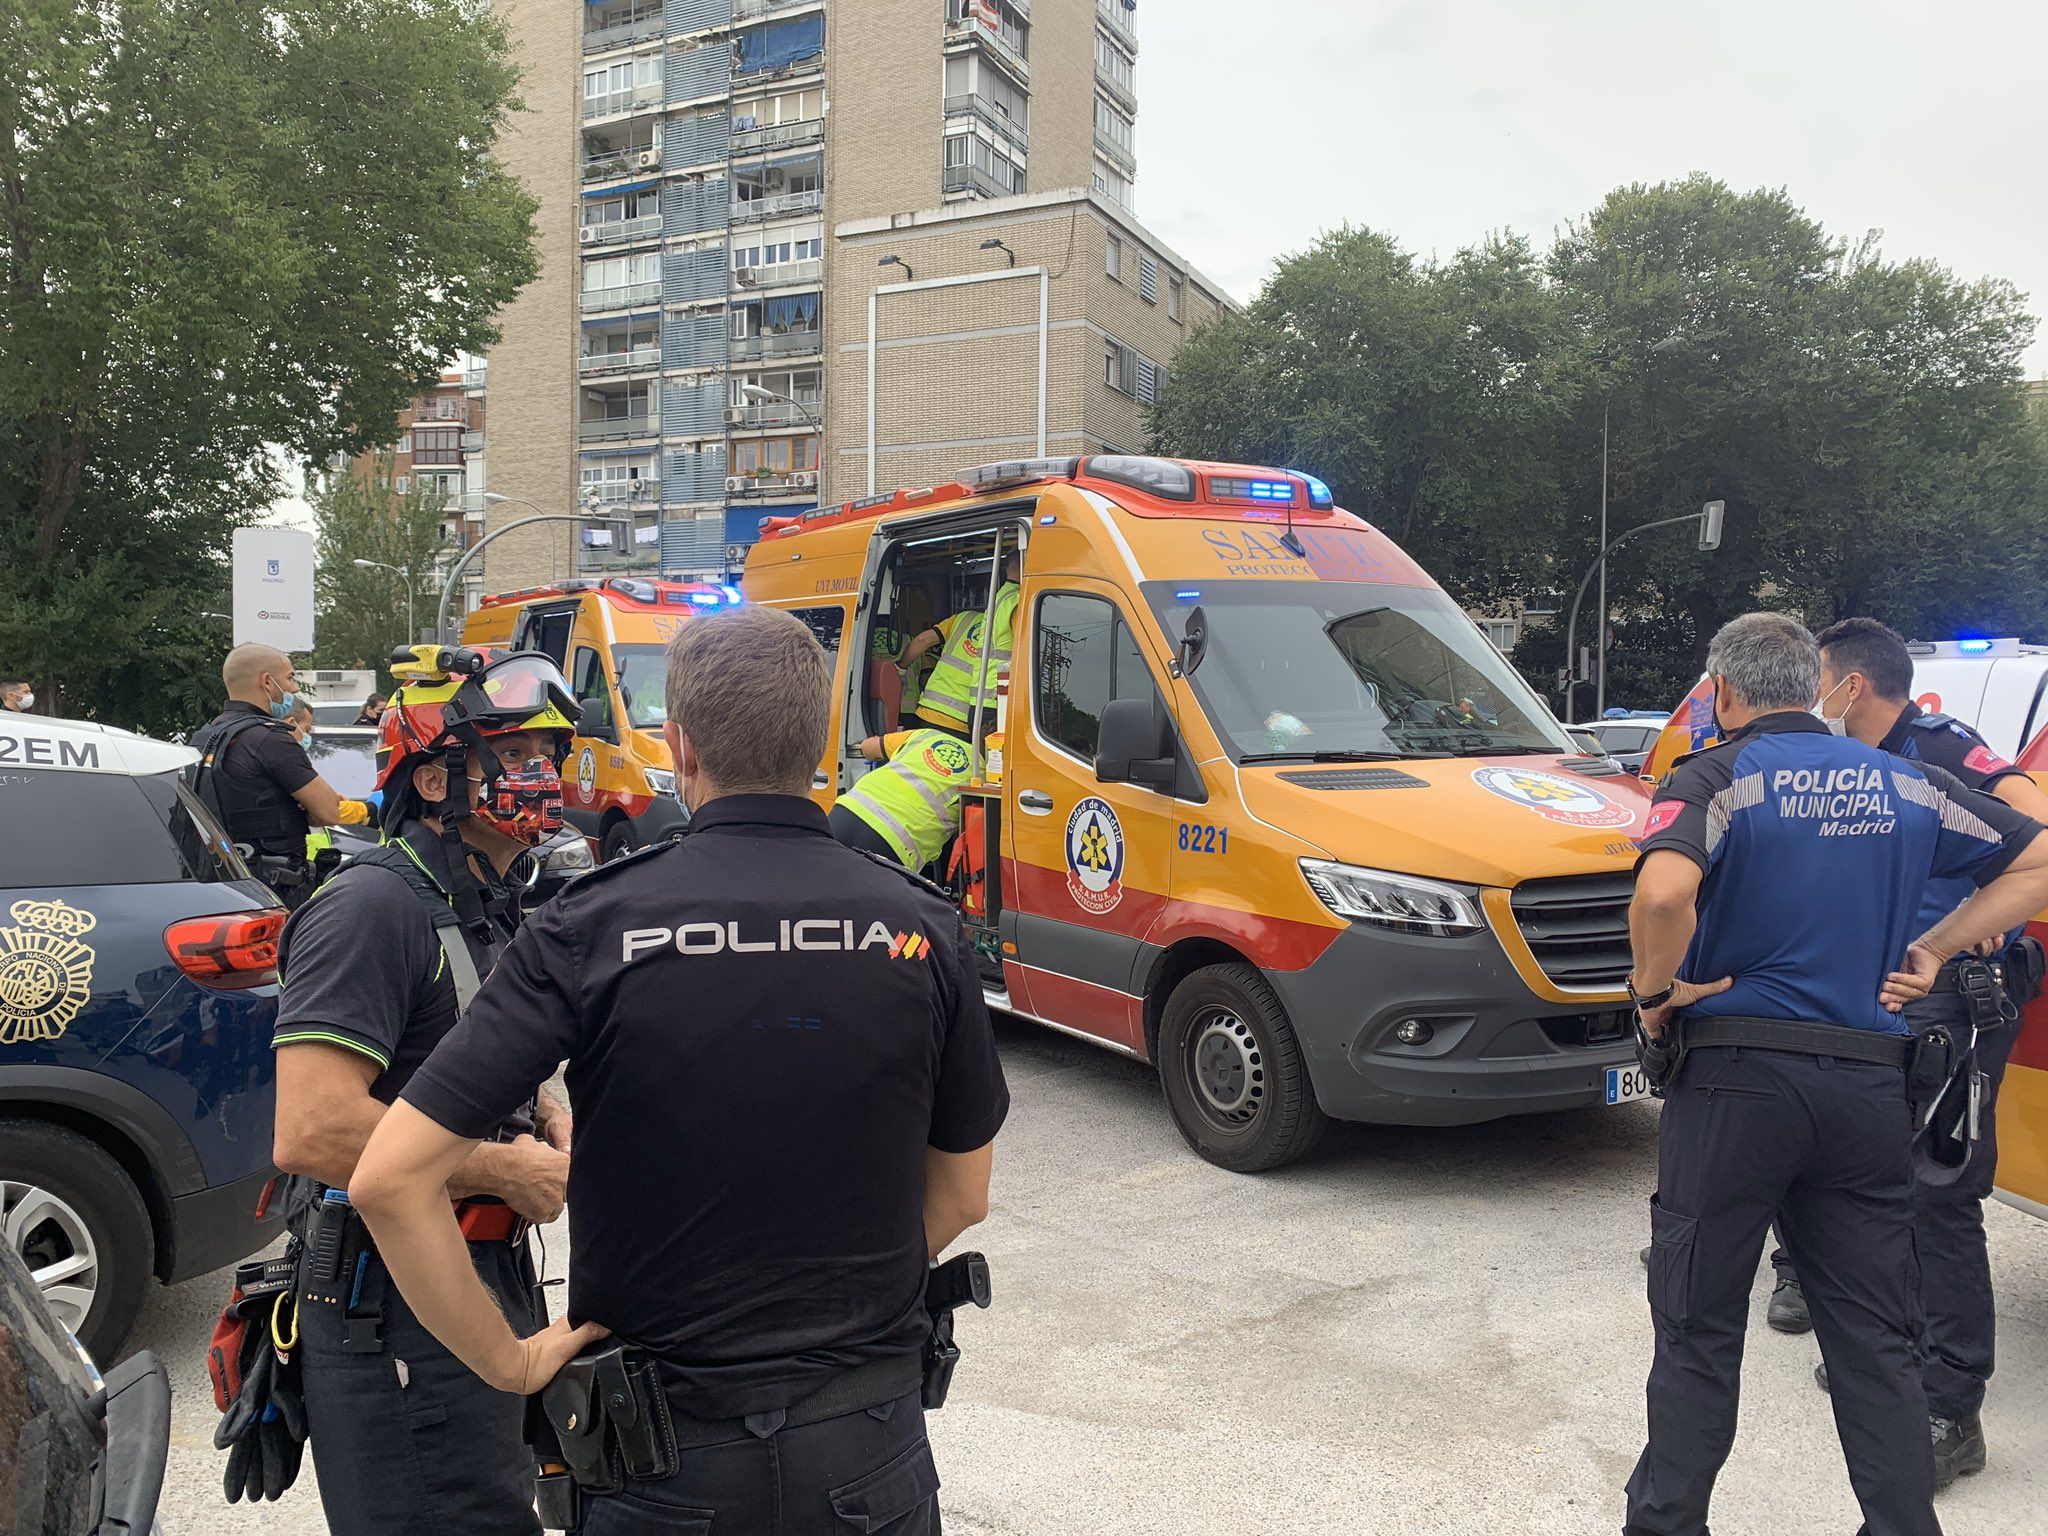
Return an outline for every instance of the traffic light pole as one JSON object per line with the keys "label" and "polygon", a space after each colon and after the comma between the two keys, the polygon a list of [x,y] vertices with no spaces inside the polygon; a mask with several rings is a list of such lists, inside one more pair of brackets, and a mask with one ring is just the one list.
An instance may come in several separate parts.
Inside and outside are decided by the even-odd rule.
{"label": "traffic light pole", "polygon": [[[1579,682],[1576,676],[1576,624],[1587,589],[1596,574],[1603,571],[1609,553],[1635,534],[1666,526],[1696,522],[1702,524],[1700,546],[1704,551],[1717,548],[1720,540],[1721,520],[1725,502],[1709,502],[1698,512],[1655,521],[1626,530],[1607,543],[1589,567],[1577,588],[1569,613],[1564,681],[1564,723],[1573,723],[1574,691]],[[1605,633],[1598,638],[1599,649],[1605,655]]]}

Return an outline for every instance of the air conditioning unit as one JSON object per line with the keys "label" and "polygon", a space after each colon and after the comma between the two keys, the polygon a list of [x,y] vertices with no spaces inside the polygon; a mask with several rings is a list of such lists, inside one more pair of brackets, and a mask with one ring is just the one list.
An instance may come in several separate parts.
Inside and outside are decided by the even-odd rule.
{"label": "air conditioning unit", "polygon": [[736,286],[745,287],[750,287],[756,284],[757,279],[753,268],[739,268],[734,270],[733,279]]}
{"label": "air conditioning unit", "polygon": [[635,169],[652,169],[657,167],[659,163],[659,152],[655,150],[648,150],[635,153],[633,160]]}
{"label": "air conditioning unit", "polygon": [[747,409],[742,406],[727,406],[723,413],[724,424],[728,427],[740,427],[747,424]]}
{"label": "air conditioning unit", "polygon": [[792,475],[791,480],[793,485],[799,488],[815,488],[818,479],[816,471],[799,470]]}
{"label": "air conditioning unit", "polygon": [[738,493],[746,489],[750,483],[748,477],[736,476],[728,476],[725,480],[725,489],[728,494]]}
{"label": "air conditioning unit", "polygon": [[579,228],[578,236],[581,243],[592,243],[597,235],[597,225],[586,225]]}

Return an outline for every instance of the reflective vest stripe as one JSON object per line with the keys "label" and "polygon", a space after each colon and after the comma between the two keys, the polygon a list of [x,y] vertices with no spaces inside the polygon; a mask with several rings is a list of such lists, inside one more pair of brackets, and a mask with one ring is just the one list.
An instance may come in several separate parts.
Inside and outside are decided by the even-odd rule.
{"label": "reflective vest stripe", "polygon": [[[839,801],[863,819],[890,844],[898,859],[907,868],[922,868],[922,861],[916,859],[916,840],[906,828],[857,786],[841,797]],[[862,785],[874,774],[863,777]]]}
{"label": "reflective vest stripe", "polygon": [[[960,788],[971,775],[971,758],[962,742],[939,730],[927,729],[912,732],[886,765],[862,777],[840,800],[890,842],[907,868],[917,868],[936,859],[958,827]],[[937,764],[950,761],[962,763],[959,772],[948,772]]]}
{"label": "reflective vest stripe", "polygon": [[1004,640],[1001,646],[990,646],[980,658],[969,654],[969,647],[981,647],[988,624],[981,612],[963,616],[949,634],[938,660],[919,697],[919,709],[928,718],[943,717],[947,723],[966,728],[979,690],[985,711],[993,711],[995,694],[994,667],[1010,659],[1014,622],[1020,594],[1015,583],[1000,588],[994,609],[992,632]]}

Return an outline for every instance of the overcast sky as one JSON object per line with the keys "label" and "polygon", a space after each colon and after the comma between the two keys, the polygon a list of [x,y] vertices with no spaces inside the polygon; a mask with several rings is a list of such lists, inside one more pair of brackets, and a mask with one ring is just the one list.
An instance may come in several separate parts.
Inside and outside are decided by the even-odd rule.
{"label": "overcast sky", "polygon": [[[1254,294],[1275,259],[1345,221],[1386,230],[1411,250],[1447,256],[1493,229],[1513,228],[1542,247],[1617,185],[1707,172],[1738,189],[1780,185],[1834,236],[1880,229],[1887,257],[1929,256],[1964,277],[2005,276],[2026,293],[2037,317],[2048,301],[2048,5],[2038,0],[1719,0],[1711,5],[1622,0],[1139,0],[1138,218],[1241,301]],[[2038,338],[2024,360],[2029,377],[2048,375],[2048,336]]]}

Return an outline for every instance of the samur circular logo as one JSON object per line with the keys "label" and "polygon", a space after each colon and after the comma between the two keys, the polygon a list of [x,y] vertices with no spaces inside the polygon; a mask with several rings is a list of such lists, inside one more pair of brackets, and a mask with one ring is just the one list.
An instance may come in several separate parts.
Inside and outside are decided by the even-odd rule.
{"label": "samur circular logo", "polygon": [[942,737],[925,745],[923,755],[927,766],[934,772],[949,778],[964,776],[969,770],[969,759],[965,745],[949,737]]}
{"label": "samur circular logo", "polygon": [[594,750],[586,746],[579,755],[576,773],[577,786],[580,798],[586,802],[594,798],[596,770]]}
{"label": "samur circular logo", "polygon": [[1074,901],[1085,910],[1100,915],[1116,907],[1123,896],[1120,878],[1124,862],[1124,835],[1113,807],[1098,797],[1083,798],[1071,813],[1065,832],[1065,856],[1068,868],[1067,887]]}
{"label": "samur circular logo", "polygon": [[1485,767],[1473,770],[1473,780],[1487,791],[1561,824],[1589,828],[1610,828],[1630,824],[1635,818],[1636,811],[1611,799],[1590,785],[1563,776],[1535,770],[1505,767]]}

